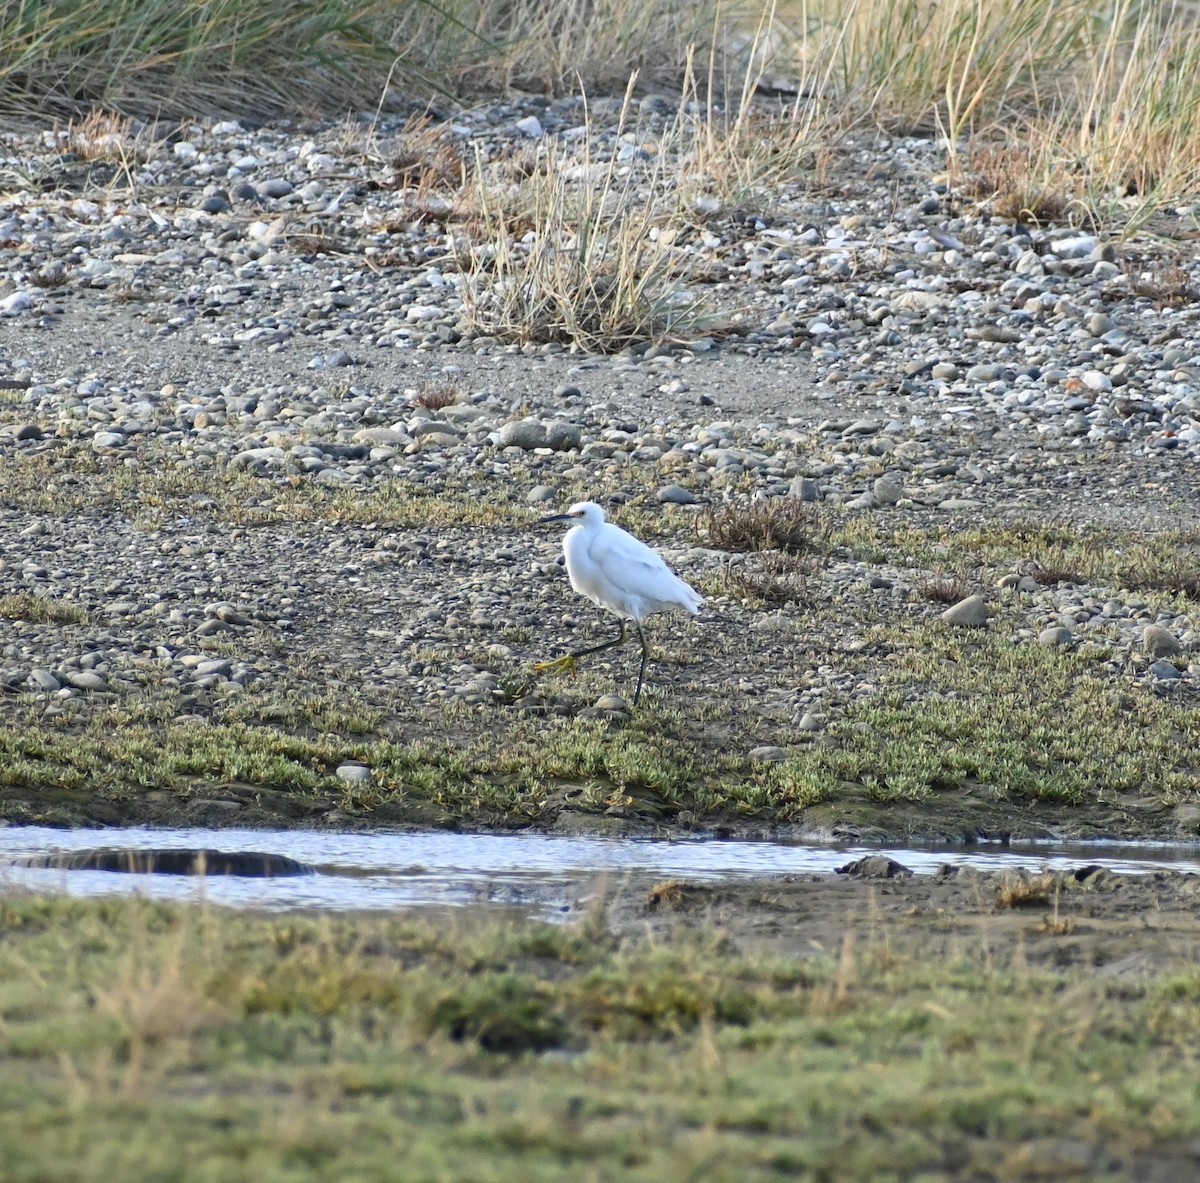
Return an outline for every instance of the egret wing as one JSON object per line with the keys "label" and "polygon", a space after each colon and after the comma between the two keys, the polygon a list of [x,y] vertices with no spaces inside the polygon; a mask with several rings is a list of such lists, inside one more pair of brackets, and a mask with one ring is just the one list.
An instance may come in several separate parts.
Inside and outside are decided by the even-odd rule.
{"label": "egret wing", "polygon": [[659,554],[647,545],[616,526],[604,530],[591,543],[588,550],[589,557],[608,583],[630,604],[641,601],[641,611],[665,610],[676,604],[696,612],[702,597],[674,574]]}

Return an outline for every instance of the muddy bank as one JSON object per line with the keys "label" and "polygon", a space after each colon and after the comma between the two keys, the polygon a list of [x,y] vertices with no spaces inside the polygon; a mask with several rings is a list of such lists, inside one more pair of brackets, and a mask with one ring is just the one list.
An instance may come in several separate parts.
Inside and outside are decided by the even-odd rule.
{"label": "muddy bank", "polygon": [[101,791],[0,787],[0,824],[67,828],[140,826],[167,829],[308,829],[365,833],[395,831],[448,830],[476,833],[536,832],[550,835],[628,838],[705,836],[751,840],[777,839],[820,844],[877,846],[912,844],[931,847],[1046,840],[1147,840],[1185,843],[1197,840],[1197,828],[1187,810],[1164,806],[1054,806],[1036,802],[985,802],[950,793],[918,803],[856,803],[815,805],[787,823],[772,818],[665,816],[662,809],[639,809],[634,797],[600,812],[546,808],[533,817],[480,811],[470,815],[426,801],[391,801],[369,811],[347,812],[335,794],[298,794],[249,785],[212,784],[187,795],[163,790],[113,797]]}

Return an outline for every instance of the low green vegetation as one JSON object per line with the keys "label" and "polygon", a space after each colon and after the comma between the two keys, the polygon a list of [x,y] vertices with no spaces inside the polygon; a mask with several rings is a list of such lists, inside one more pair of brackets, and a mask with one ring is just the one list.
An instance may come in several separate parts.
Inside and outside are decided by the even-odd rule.
{"label": "low green vegetation", "polygon": [[12,621],[24,621],[36,623],[77,624],[85,623],[88,619],[87,612],[78,605],[29,592],[17,592],[0,596],[0,618]]}
{"label": "low green vegetation", "polygon": [[[598,911],[575,928],[483,917],[245,915],[126,899],[96,902],[0,895],[0,1162],[12,1183],[101,1179],[264,1182],[395,1177],[399,1161],[407,1179],[654,1181],[737,1179],[923,1180],[1091,1177],[1089,1163],[1102,1164],[1104,1178],[1125,1179],[1195,1130],[1200,1114],[1194,1071],[1198,988],[1195,970],[1171,960],[1133,976],[1026,960],[1022,943],[963,928],[937,936],[928,920],[874,918],[864,888],[849,909],[842,946],[754,952],[703,926],[637,939],[615,936]],[[936,959],[909,945],[906,931],[921,924],[942,946]]]}
{"label": "low green vegetation", "polygon": [[[782,763],[753,762],[744,740],[731,750],[727,737],[744,734],[748,706],[714,699],[685,712],[656,690],[629,722],[531,716],[503,701],[491,706],[449,706],[432,722],[427,712],[395,713],[346,691],[337,698],[249,694],[219,709],[209,722],[174,717],[169,700],[94,704],[73,721],[41,720],[38,707],[11,703],[0,741],[0,784],[10,796],[28,797],[27,809],[55,809],[61,792],[131,802],[147,791],[165,790],[181,797],[282,792],[324,808],[391,817],[441,817],[471,824],[519,825],[551,821],[564,809],[598,816],[611,809],[650,819],[799,821],[813,805],[909,802],[965,791],[986,801],[1096,808],[1128,794],[1167,805],[1195,798],[1193,755],[1200,743],[1200,723],[1192,706],[1133,679],[1114,682],[1104,648],[1063,650],[1013,642],[1003,631],[970,634],[933,623],[916,627],[877,626],[869,640],[888,660],[881,688],[846,704],[843,715],[815,740],[796,734]],[[342,783],[333,772],[346,761],[363,763],[374,771],[370,782]]]}

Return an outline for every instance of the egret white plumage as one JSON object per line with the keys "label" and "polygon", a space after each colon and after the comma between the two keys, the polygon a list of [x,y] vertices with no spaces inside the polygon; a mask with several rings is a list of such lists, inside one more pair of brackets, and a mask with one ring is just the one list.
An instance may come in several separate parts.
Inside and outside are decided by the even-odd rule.
{"label": "egret white plumage", "polygon": [[563,547],[568,575],[573,589],[617,616],[621,625],[617,639],[575,651],[561,658],[535,666],[539,669],[568,669],[579,657],[613,648],[626,640],[628,622],[633,621],[642,649],[642,657],[633,704],[639,703],[650,651],[641,622],[650,614],[682,608],[695,615],[704,601],[698,592],[674,574],[657,552],[615,524],[606,522],[603,509],[592,501],[572,504],[565,513],[542,518],[542,522],[573,520],[579,523],[566,533]]}

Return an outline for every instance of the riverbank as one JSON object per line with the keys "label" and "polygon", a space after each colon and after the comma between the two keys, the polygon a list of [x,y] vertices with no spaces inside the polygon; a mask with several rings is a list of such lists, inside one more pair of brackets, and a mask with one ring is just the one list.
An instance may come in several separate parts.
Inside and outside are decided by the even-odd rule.
{"label": "riverbank", "polygon": [[[848,136],[825,172],[714,204],[670,181],[688,160],[672,109],[649,97],[623,103],[520,99],[428,121],[247,128],[233,121],[184,124],[151,143],[122,123],[79,143],[45,131],[10,133],[23,180],[6,196],[1,233],[11,243],[0,324],[0,526],[1,817],[48,824],[435,826],[580,832],[779,832],[864,842],[1045,835],[1188,838],[1198,832],[1196,571],[1200,394],[1195,261],[1186,250],[1187,217],[1166,218],[1153,236],[1009,221],[947,187],[943,153],[931,139]],[[485,259],[488,242],[523,251],[518,214],[538,214],[539,175],[571,206],[602,180],[627,212],[646,211],[656,295],[601,307],[650,320],[597,320],[586,351],[561,323],[519,317],[507,298],[519,259]],[[561,537],[537,518],[586,496],[659,549],[707,599],[697,620],[654,619],[649,687],[637,712],[627,709],[636,654],[613,651],[559,676],[534,664],[605,635],[612,623],[571,592],[559,561]],[[529,283],[585,306],[599,293],[556,273],[530,272]]]}

